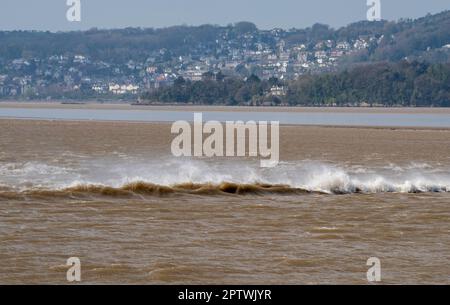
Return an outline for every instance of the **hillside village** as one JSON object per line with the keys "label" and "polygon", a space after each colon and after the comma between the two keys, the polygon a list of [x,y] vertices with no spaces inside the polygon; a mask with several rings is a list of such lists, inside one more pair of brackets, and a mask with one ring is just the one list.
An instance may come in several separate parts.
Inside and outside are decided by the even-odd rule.
{"label": "hillside village", "polygon": [[[214,48],[200,44],[191,50],[184,56],[170,56],[167,48],[149,52],[145,61],[130,60],[122,63],[116,63],[93,59],[85,54],[55,54],[45,58],[17,58],[9,61],[0,59],[0,97],[53,98],[65,93],[74,97],[86,95],[100,96],[133,97],[142,92],[170,85],[179,77],[193,81],[201,80],[205,73],[209,72],[244,78],[254,74],[263,79],[277,78],[281,80],[290,80],[304,74],[332,71],[336,68],[341,57],[355,53],[379,42],[380,38],[363,36],[351,41],[343,41],[323,40],[311,46],[300,44],[288,46],[283,38],[285,31],[278,29],[270,31],[262,31],[257,34],[245,34],[230,40],[226,31],[215,42]],[[269,37],[273,43],[265,43],[261,37]],[[282,90],[274,88],[275,94],[282,94]]]}
{"label": "hillside village", "polygon": [[360,21],[336,30],[320,23],[305,29],[283,29],[261,30],[248,21],[225,26],[210,25],[194,26],[179,26],[157,29],[132,28],[105,30],[94,29],[76,32],[0,31],[0,99],[108,99],[135,100],[142,95],[171,86],[178,79],[195,82],[217,76],[245,80],[253,75],[264,81],[275,79],[274,86],[265,90],[272,96],[283,96],[286,92],[284,84],[307,77],[350,70],[361,64],[411,62],[415,61],[433,64],[450,63],[450,10],[413,20],[407,19],[397,21]]}

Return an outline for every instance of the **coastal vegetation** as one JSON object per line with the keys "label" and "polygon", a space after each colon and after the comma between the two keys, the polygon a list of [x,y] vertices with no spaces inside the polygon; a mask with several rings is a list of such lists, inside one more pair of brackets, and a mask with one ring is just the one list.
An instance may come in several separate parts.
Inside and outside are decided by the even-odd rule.
{"label": "coastal vegetation", "polygon": [[253,75],[244,80],[230,77],[226,77],[222,74],[206,74],[201,81],[194,82],[180,78],[176,80],[173,86],[165,87],[143,94],[141,103],[210,104],[245,105],[340,106],[417,106],[450,107],[450,64],[429,64],[417,62],[402,61],[398,63],[391,63],[385,62],[359,66],[352,69],[334,73],[314,75],[305,75],[291,81],[284,81],[274,78],[267,80],[262,80]]}

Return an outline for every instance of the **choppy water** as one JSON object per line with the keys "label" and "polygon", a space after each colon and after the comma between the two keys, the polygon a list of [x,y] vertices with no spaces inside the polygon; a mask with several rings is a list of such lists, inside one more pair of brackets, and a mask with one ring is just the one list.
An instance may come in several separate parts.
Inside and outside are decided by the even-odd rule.
{"label": "choppy water", "polygon": [[403,167],[392,164],[385,166],[369,166],[361,165],[341,166],[331,163],[308,161],[283,162],[274,168],[260,168],[259,163],[251,160],[243,161],[210,160],[206,161],[188,159],[158,158],[147,160],[124,156],[120,158],[104,158],[98,159],[84,158],[66,166],[52,165],[38,162],[6,163],[0,164],[1,185],[3,194],[22,196],[27,196],[47,194],[72,195],[76,193],[111,195],[111,196],[138,193],[149,195],[157,195],[169,193],[200,193],[205,191],[205,195],[219,195],[223,193],[241,194],[252,193],[296,193],[348,194],[357,193],[367,194],[384,193],[411,193],[450,192],[450,169],[442,166],[436,168],[425,163],[412,163]]}
{"label": "choppy water", "polygon": [[376,256],[382,261],[382,283],[432,283],[437,284],[450,283],[450,155],[450,131],[287,127],[281,130],[282,161],[277,168],[261,169],[257,159],[177,159],[170,156],[170,125],[111,123],[53,122],[3,120],[0,125],[0,283],[65,283],[67,257],[78,256],[82,263],[82,282],[87,283],[160,283],[265,284],[366,283],[367,259]]}

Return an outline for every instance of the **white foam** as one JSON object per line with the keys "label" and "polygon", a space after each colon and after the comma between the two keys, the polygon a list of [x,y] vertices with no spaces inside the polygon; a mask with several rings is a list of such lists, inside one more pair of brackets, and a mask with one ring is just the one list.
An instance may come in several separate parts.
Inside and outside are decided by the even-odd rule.
{"label": "white foam", "polygon": [[207,160],[173,159],[156,159],[148,160],[132,158],[104,158],[83,160],[79,161],[75,168],[69,168],[37,162],[29,162],[22,164],[9,163],[0,165],[0,185],[16,188],[44,187],[51,189],[58,189],[83,184],[93,184],[117,187],[134,182],[143,182],[169,186],[183,183],[216,184],[227,182],[246,184],[262,183],[275,185],[280,184],[312,191],[332,193],[352,193],[356,192],[373,193],[396,192],[400,193],[419,192],[450,192],[450,170],[446,168],[437,168],[430,165],[414,164],[403,166],[392,164],[382,167],[369,167],[362,165],[341,165],[311,161],[283,162],[275,168],[260,168],[257,160],[252,161],[238,160],[221,160],[212,162]]}

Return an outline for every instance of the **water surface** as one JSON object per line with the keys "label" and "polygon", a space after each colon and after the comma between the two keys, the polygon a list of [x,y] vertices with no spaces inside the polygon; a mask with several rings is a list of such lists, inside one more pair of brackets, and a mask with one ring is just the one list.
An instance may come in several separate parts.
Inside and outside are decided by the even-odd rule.
{"label": "water surface", "polygon": [[[313,112],[283,111],[272,112],[266,111],[262,112],[230,111],[203,111],[203,120],[232,121],[278,121],[282,124],[305,125],[353,126],[399,127],[419,127],[450,128],[450,113],[371,113]],[[42,119],[59,120],[79,120],[112,121],[157,122],[173,122],[179,120],[192,121],[194,116],[193,111],[164,111],[160,110],[100,109],[75,109],[47,108],[43,109],[33,108],[7,108],[0,107],[0,118]]]}
{"label": "water surface", "polygon": [[428,130],[285,126],[280,129],[281,164],[273,169],[260,169],[258,160],[247,158],[177,159],[170,155],[170,124],[143,124],[120,122],[93,122],[18,120],[0,120],[0,283],[66,283],[66,259],[76,255],[82,262],[82,283],[206,284],[366,284],[367,259],[374,256],[382,260],[382,283],[403,284],[449,284],[450,238],[450,130]]}

